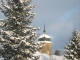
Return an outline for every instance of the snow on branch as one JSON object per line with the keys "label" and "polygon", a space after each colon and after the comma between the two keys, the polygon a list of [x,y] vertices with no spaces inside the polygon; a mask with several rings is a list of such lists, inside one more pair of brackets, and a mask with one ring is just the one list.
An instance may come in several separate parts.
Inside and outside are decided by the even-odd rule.
{"label": "snow on branch", "polygon": [[0,19],[0,27],[2,27],[6,24],[6,20],[2,19]]}

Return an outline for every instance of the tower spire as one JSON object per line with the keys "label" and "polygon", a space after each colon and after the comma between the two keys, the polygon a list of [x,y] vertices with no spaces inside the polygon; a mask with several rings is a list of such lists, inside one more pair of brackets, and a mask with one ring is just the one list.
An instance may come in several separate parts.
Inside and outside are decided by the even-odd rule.
{"label": "tower spire", "polygon": [[43,33],[46,33],[45,26],[45,20],[44,22],[44,28]]}

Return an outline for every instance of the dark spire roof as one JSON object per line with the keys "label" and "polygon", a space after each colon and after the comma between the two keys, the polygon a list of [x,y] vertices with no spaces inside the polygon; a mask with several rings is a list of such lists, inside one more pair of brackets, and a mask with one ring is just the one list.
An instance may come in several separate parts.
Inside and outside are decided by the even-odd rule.
{"label": "dark spire roof", "polygon": [[50,41],[50,37],[46,34],[45,23],[44,21],[44,27],[43,34],[39,37],[38,41]]}
{"label": "dark spire roof", "polygon": [[46,33],[45,25],[45,21],[44,23],[44,28],[43,33]]}

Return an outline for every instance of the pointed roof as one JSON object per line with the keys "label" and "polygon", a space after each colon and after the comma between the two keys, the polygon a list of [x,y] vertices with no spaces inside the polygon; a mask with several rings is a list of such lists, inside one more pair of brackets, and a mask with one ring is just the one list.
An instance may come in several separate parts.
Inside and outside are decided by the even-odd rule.
{"label": "pointed roof", "polygon": [[46,34],[45,23],[44,21],[44,28],[43,33],[45,33]]}
{"label": "pointed roof", "polygon": [[45,24],[44,22],[44,27],[43,34],[39,37],[39,41],[50,41],[50,36],[46,34]]}

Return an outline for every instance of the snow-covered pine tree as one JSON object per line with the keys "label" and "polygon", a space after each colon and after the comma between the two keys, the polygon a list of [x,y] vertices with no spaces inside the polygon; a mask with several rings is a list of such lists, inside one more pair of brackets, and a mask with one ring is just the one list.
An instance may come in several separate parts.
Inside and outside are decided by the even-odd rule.
{"label": "snow-covered pine tree", "polygon": [[39,27],[37,28],[33,27],[35,26],[30,26],[30,25],[33,21],[33,20],[35,13],[31,11],[33,10],[31,9],[35,8],[35,5],[30,5],[30,4],[32,0],[1,0],[2,7],[0,7],[1,12],[5,14],[4,15],[8,18],[6,19],[0,19],[0,42],[2,45],[2,49],[0,49],[0,54],[4,59],[5,60],[38,60],[39,57],[38,56],[34,56],[35,52],[39,49],[39,44],[35,43],[34,41],[36,40],[37,36],[37,35],[35,31],[40,29]]}
{"label": "snow-covered pine tree", "polygon": [[68,45],[66,46],[65,47],[65,55],[64,55],[67,59],[74,60],[80,60],[80,32],[76,30],[74,30],[72,35],[69,41],[70,41]]}

